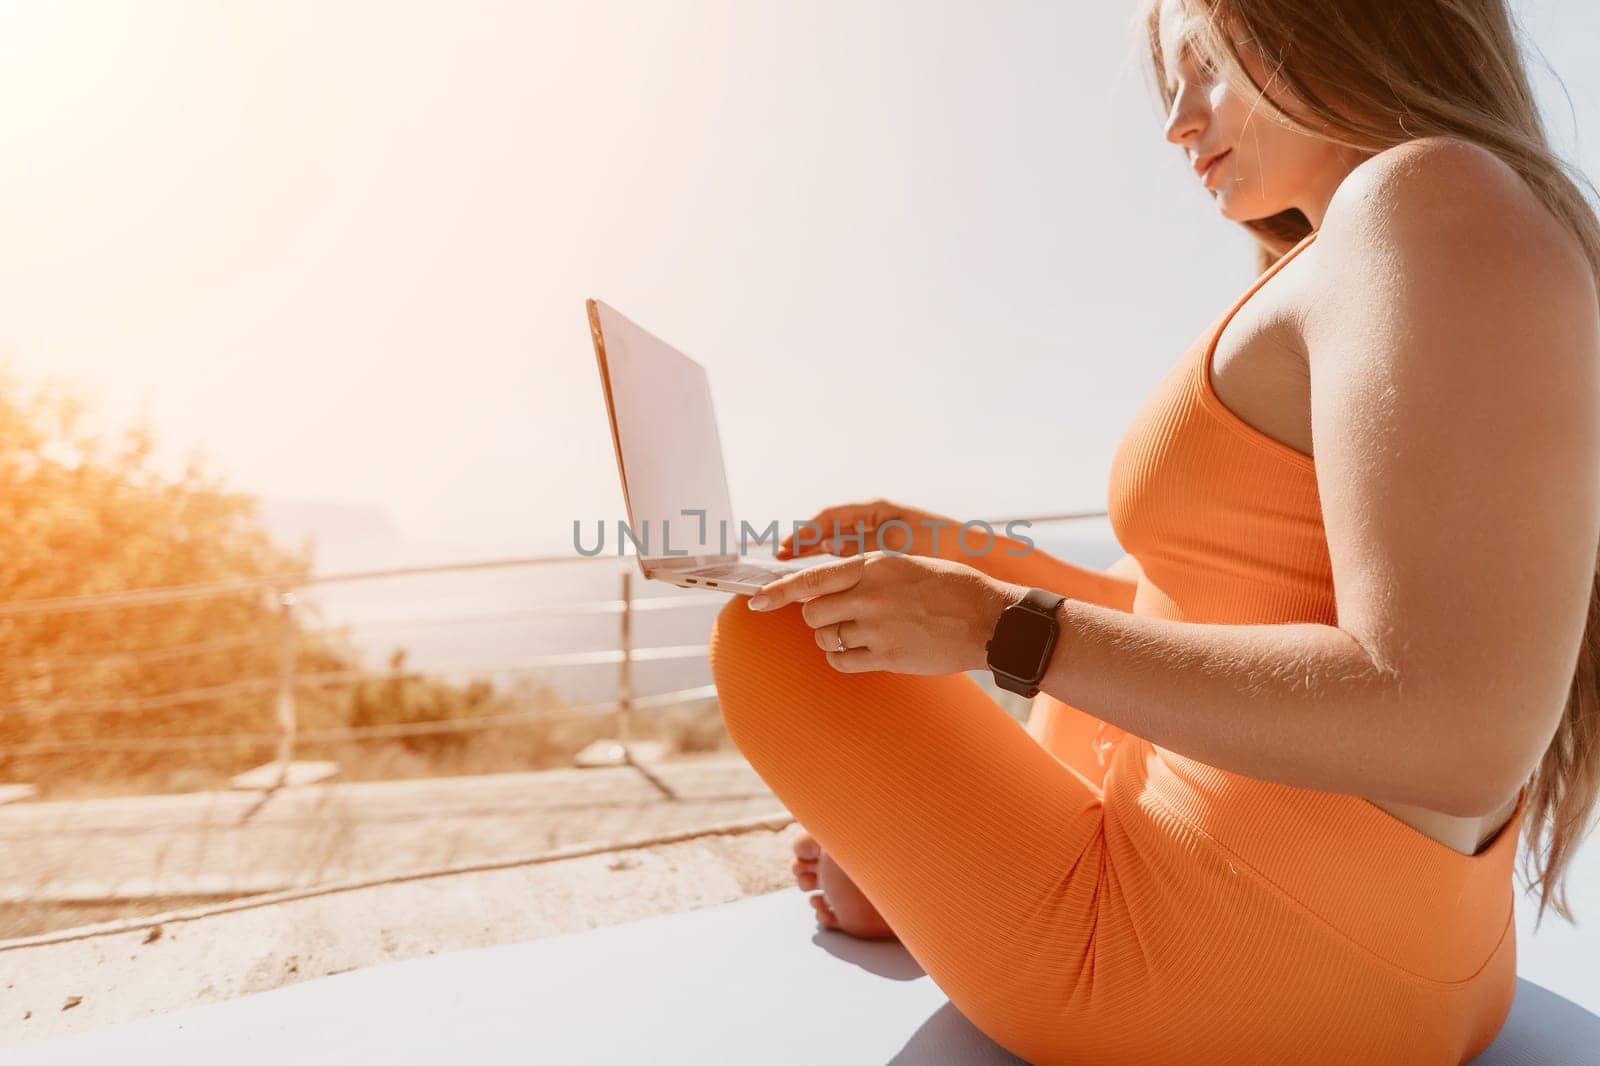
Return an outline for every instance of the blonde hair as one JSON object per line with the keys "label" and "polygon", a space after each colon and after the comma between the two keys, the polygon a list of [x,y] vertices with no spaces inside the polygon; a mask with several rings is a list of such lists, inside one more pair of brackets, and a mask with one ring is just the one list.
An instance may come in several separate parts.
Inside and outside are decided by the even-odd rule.
{"label": "blonde hair", "polygon": [[[1219,69],[1256,87],[1264,114],[1297,131],[1370,154],[1422,137],[1450,136],[1485,147],[1517,172],[1552,214],[1578,238],[1600,286],[1600,221],[1586,193],[1594,188],[1562,164],[1548,144],[1505,0],[1188,0],[1202,21],[1194,48]],[[1565,870],[1592,817],[1600,787],[1600,560],[1597,556],[1585,628],[1566,705],[1557,730],[1530,781],[1524,820],[1526,880],[1540,890],[1539,919],[1548,905],[1569,922],[1574,921],[1565,893]],[[1245,224],[1257,237],[1260,269],[1264,269],[1312,229],[1304,214],[1293,209]],[[1270,78],[1322,128],[1313,128],[1278,109],[1244,67],[1233,41],[1247,38]],[[1158,89],[1167,110],[1173,105],[1159,39],[1159,0],[1146,0],[1141,12]]]}

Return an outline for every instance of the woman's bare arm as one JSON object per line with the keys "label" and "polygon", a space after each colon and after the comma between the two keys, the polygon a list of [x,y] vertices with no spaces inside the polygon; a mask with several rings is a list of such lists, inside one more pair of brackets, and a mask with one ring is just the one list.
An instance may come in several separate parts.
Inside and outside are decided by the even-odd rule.
{"label": "woman's bare arm", "polygon": [[1323,286],[1301,329],[1311,358],[1314,451],[1338,608],[1338,624],[1220,625],[1137,616],[1068,598],[1060,611],[1064,632],[1041,688],[1049,694],[1170,750],[1249,776],[1473,817],[1498,809],[1538,764],[1562,711],[1585,621],[1600,532],[1600,338],[1593,275],[1572,238],[1499,160],[1463,142],[1413,142],[1362,163],[1335,194],[1314,250]]}

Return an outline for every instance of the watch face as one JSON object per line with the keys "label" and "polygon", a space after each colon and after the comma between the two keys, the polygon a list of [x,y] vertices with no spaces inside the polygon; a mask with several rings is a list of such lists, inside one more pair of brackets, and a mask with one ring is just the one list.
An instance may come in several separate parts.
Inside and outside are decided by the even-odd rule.
{"label": "watch face", "polygon": [[1025,609],[1007,608],[1001,614],[990,645],[988,659],[992,669],[1021,678],[1039,678],[1044,671],[1047,661],[1053,621]]}

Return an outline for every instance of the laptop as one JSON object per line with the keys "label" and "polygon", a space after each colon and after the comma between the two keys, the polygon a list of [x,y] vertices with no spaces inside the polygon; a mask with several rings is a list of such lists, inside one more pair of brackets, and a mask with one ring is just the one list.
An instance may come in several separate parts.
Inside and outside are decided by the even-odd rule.
{"label": "laptop", "polygon": [[[586,309],[610,422],[626,511],[628,534],[644,577],[680,586],[749,594],[777,579],[831,558],[823,553],[795,560],[748,561],[741,555],[764,536],[773,549],[786,531],[780,521],[774,538],[765,526],[742,528],[733,515],[707,373],[703,367],[598,299],[587,299]],[[622,527],[616,526],[618,551],[624,541]]]}

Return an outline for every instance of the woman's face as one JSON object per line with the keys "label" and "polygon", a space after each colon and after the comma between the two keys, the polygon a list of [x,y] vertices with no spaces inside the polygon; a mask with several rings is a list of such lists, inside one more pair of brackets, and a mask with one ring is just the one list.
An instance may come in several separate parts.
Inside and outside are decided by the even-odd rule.
{"label": "woman's face", "polygon": [[[1223,216],[1236,221],[1262,219],[1292,208],[1325,201],[1349,166],[1339,145],[1291,130],[1267,114],[1261,95],[1251,84],[1228,82],[1223,74],[1205,63],[1190,44],[1201,23],[1182,0],[1162,0],[1159,13],[1160,48],[1173,101],[1165,128],[1165,138],[1183,149],[1197,178],[1212,193]],[[1235,38],[1241,61],[1255,82],[1267,87],[1269,99],[1301,122],[1308,118],[1269,77],[1263,63],[1248,42]],[[1321,217],[1319,209],[1307,215]]]}

